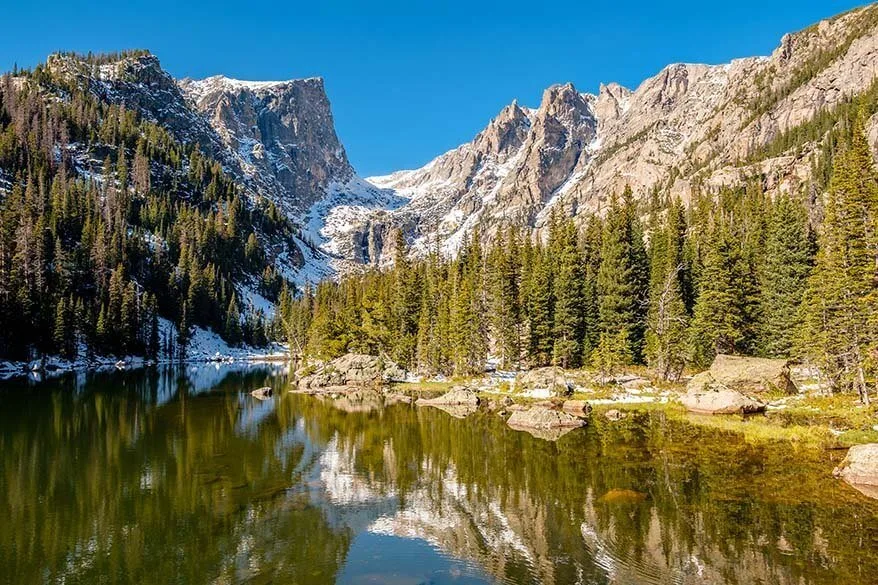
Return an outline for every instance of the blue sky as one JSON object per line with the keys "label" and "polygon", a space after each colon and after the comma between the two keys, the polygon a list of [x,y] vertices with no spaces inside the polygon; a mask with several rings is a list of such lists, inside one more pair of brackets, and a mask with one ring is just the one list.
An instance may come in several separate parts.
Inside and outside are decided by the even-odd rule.
{"label": "blue sky", "polygon": [[34,65],[58,49],[101,52],[129,48],[149,48],[176,77],[202,77],[215,74],[253,80],[324,76],[338,132],[356,169],[364,176],[417,167],[439,154],[471,138],[505,105],[516,98],[524,105],[538,106],[543,88],[553,83],[572,81],[580,91],[597,91],[600,82],[616,81],[632,88],[670,62],[725,62],[731,58],[770,53],[782,35],[862,3],[842,0],[738,0],[734,2],[690,1],[569,2],[565,0],[520,2],[449,1],[438,4],[412,2],[258,2],[142,0],[103,2],[45,0],[41,2],[4,2],[0,14],[6,23],[0,36],[0,69]]}

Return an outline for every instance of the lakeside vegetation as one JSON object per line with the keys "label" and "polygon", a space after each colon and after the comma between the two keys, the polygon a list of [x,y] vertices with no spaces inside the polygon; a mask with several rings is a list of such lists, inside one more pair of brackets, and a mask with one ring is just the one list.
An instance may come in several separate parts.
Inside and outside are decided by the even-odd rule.
{"label": "lakeside vegetation", "polygon": [[426,375],[467,376],[483,372],[489,355],[497,356],[502,368],[536,367],[553,364],[566,368],[590,367],[605,375],[634,364],[647,365],[658,379],[676,381],[686,368],[705,368],[718,353],[796,358],[819,367],[821,382],[835,392],[853,392],[866,404],[874,384],[878,343],[878,277],[878,180],[865,135],[862,108],[842,108],[826,200],[784,194],[771,198],[754,182],[739,189],[722,189],[718,194],[697,192],[688,207],[658,192],[640,204],[630,191],[611,199],[604,215],[588,217],[583,226],[557,216],[551,219],[544,242],[535,242],[511,225],[499,230],[485,249],[480,234],[474,234],[452,260],[434,252],[422,260],[410,260],[402,236],[397,234],[393,268],[321,283],[298,298],[282,291],[279,314],[293,350],[326,360],[350,351],[388,355],[405,367]]}

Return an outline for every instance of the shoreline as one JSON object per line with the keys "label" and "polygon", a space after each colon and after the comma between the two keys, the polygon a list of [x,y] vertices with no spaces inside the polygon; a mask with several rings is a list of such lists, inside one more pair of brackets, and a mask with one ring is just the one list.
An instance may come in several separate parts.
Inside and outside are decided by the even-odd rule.
{"label": "shoreline", "polygon": [[0,361],[0,382],[24,378],[42,380],[73,373],[91,373],[115,370],[123,371],[158,366],[182,366],[198,364],[271,363],[278,363],[294,361],[286,351],[266,351],[264,354],[250,348],[239,353],[229,354],[199,355],[180,359],[148,359],[141,356],[110,357],[100,356],[87,360],[83,358],[72,361],[64,360],[55,356],[29,361]]}
{"label": "shoreline", "polygon": [[[632,413],[658,410],[693,424],[742,435],[745,440],[756,443],[781,442],[795,446],[825,449],[844,449],[854,445],[878,442],[878,405],[863,406],[853,394],[824,395],[810,390],[788,395],[766,393],[767,408],[764,413],[744,414],[700,414],[686,410],[680,399],[686,392],[686,383],[662,384],[642,389],[611,385],[586,388],[577,383],[570,395],[562,396],[537,395],[514,391],[508,383],[508,372],[479,377],[390,383],[385,386],[384,394],[439,395],[457,386],[465,386],[488,400],[512,399],[516,404],[531,405],[561,400],[586,401],[593,409],[591,417],[602,416],[613,410]],[[332,389],[342,394],[370,388],[370,385]],[[588,371],[579,370],[566,372],[573,379],[591,375]]]}

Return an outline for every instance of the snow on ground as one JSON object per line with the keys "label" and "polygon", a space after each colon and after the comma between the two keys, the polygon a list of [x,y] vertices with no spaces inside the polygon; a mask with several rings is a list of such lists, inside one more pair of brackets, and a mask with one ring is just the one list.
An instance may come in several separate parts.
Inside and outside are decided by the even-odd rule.
{"label": "snow on ground", "polygon": [[[43,360],[21,361],[0,361],[0,380],[8,379],[25,375],[37,381],[43,378],[71,372],[89,370],[137,368],[158,363],[163,364],[176,363],[165,358],[153,361],[138,356],[115,357],[111,356],[93,356],[88,359],[85,345],[80,345],[77,353],[80,357],[74,360],[68,360],[55,356],[48,356]],[[287,360],[289,353],[288,348],[285,344],[273,343],[261,349],[247,346],[235,347],[230,346],[217,334],[211,330],[195,327],[187,351],[186,363],[225,362],[243,361],[248,362]],[[175,326],[166,319],[159,319],[160,340],[175,339]]]}
{"label": "snow on ground", "polygon": [[187,361],[220,361],[278,359],[286,359],[289,355],[287,346],[283,344],[273,343],[264,348],[255,348],[247,346],[235,347],[230,346],[220,336],[209,329],[195,327],[187,351]]}
{"label": "snow on ground", "polygon": [[318,249],[314,248],[300,238],[295,238],[295,244],[303,254],[304,262],[303,266],[298,269],[294,268],[291,262],[287,251],[278,254],[275,260],[275,267],[282,276],[296,285],[299,289],[303,289],[307,284],[315,284],[320,281],[332,277],[336,274],[334,269],[330,265],[330,258]]}
{"label": "snow on ground", "polygon": [[239,307],[242,312],[247,311],[253,311],[251,312],[261,311],[266,319],[271,319],[274,315],[276,309],[275,304],[265,298],[251,286],[240,285],[236,287],[238,296],[240,300]]}
{"label": "snow on ground", "polygon": [[[352,257],[354,242],[353,233],[377,211],[392,211],[407,203],[408,199],[389,189],[382,189],[356,176],[343,183],[333,183],[329,185],[326,195],[314,204],[305,214],[304,221],[303,235],[328,256],[327,265],[333,272],[346,265],[346,260]],[[319,272],[325,272],[319,264],[315,269]],[[310,264],[306,257],[306,267]]]}

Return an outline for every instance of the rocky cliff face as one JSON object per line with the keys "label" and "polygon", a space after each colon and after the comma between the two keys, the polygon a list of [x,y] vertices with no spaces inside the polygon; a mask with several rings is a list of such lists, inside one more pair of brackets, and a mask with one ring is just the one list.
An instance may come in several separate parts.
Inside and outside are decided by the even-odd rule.
{"label": "rocky cliff face", "polygon": [[329,101],[321,77],[277,82],[247,82],[216,75],[203,80],[183,79],[178,85],[197,111],[208,121],[247,180],[278,202],[291,213],[302,212],[321,197],[332,183],[343,184],[355,176],[344,150],[336,135]]}
{"label": "rocky cliff face", "polygon": [[47,66],[54,72],[69,77],[104,101],[138,111],[144,117],[164,127],[182,142],[199,145],[206,153],[219,161],[254,194],[269,197],[296,219],[329,191],[345,185],[354,178],[354,172],[336,135],[330,104],[321,78],[315,78],[275,82],[247,82],[216,76],[201,80],[186,79],[178,81],[163,69],[155,56],[147,52],[123,57],[100,65],[91,65],[75,56],[58,54],[48,57]]}

